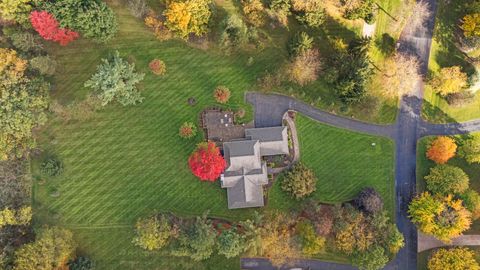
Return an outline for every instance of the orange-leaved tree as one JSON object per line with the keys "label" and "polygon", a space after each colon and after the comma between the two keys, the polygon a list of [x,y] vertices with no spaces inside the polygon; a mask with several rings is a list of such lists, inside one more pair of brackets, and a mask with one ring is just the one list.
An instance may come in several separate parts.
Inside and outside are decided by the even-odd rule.
{"label": "orange-leaved tree", "polygon": [[209,141],[198,144],[197,148],[191,155],[188,160],[189,166],[193,174],[198,177],[203,181],[210,181],[212,182],[216,180],[224,170],[226,166],[226,163],[220,152],[219,148],[213,142]]}
{"label": "orange-leaved tree", "polygon": [[429,147],[426,154],[429,159],[439,164],[445,164],[450,158],[454,157],[456,152],[457,146],[453,139],[445,136],[441,136],[432,141]]}

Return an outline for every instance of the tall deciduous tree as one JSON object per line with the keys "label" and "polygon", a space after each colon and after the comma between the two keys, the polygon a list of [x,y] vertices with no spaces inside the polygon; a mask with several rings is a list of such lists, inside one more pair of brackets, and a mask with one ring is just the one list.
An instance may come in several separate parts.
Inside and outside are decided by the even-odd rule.
{"label": "tall deciduous tree", "polygon": [[194,175],[198,177],[203,181],[210,181],[212,182],[218,179],[220,175],[224,170],[226,166],[226,163],[223,157],[221,156],[219,148],[214,143],[209,141],[205,143],[200,143],[195,151],[190,155],[188,162],[191,170]]}
{"label": "tall deciduous tree", "polygon": [[455,247],[457,248],[446,249],[442,248],[434,252],[432,256],[429,258],[428,265],[428,270],[457,270],[462,269],[475,270],[479,270],[480,266],[476,260],[475,253],[471,250],[467,248],[461,247]]}
{"label": "tall deciduous tree", "polygon": [[261,240],[261,246],[258,254],[267,258],[271,261],[273,265],[282,265],[290,259],[298,257],[298,253],[299,253],[294,244],[294,239],[290,227],[293,223],[285,214],[276,212],[269,215],[264,219],[260,234]]}
{"label": "tall deciduous tree", "polygon": [[443,96],[450,94],[457,93],[462,91],[468,86],[467,79],[467,74],[461,71],[461,66],[453,66],[451,67],[447,67],[440,70],[439,74],[435,76],[431,81],[431,84],[435,92]]}
{"label": "tall deciduous tree", "polygon": [[149,250],[157,250],[162,248],[167,245],[170,239],[173,234],[173,227],[168,220],[164,215],[155,215],[150,217],[139,219],[135,225],[135,231],[136,235],[133,240],[134,244],[144,249]]}
{"label": "tall deciduous tree", "polygon": [[61,1],[44,1],[40,2],[40,8],[45,10],[54,15],[55,19],[59,21],[61,27],[71,29],[78,31],[85,37],[93,39],[100,42],[105,42],[111,39],[116,34],[118,26],[114,12],[110,9],[104,1],[94,0],[65,0]]}
{"label": "tall deciduous tree", "polygon": [[374,189],[372,188],[364,188],[359,194],[355,200],[355,204],[359,209],[364,211],[370,214],[378,213],[382,211],[383,209],[383,201],[380,194]]}
{"label": "tall deciduous tree", "polygon": [[240,234],[235,228],[230,228],[230,229],[222,231],[218,237],[217,242],[218,253],[228,258],[238,257],[246,248],[245,236]]}
{"label": "tall deciduous tree", "polygon": [[470,138],[466,139],[460,147],[459,152],[459,153],[469,164],[476,163],[480,163],[480,135],[478,134],[472,134]]}
{"label": "tall deciduous tree", "polygon": [[317,179],[313,171],[303,164],[299,163],[294,165],[293,169],[285,174],[281,184],[281,188],[288,193],[297,200],[302,199],[314,192],[316,189],[316,183]]}
{"label": "tall deciduous tree", "polygon": [[125,60],[121,58],[119,53],[117,50],[111,59],[102,59],[102,63],[97,68],[97,72],[85,83],[85,87],[89,87],[96,91],[104,106],[115,100],[124,106],[130,105],[134,105],[143,101],[143,99],[137,89],[136,85],[144,79],[144,73],[135,73],[135,65],[129,63]]}
{"label": "tall deciduous tree", "polygon": [[31,4],[31,0],[0,0],[0,16],[6,20],[13,20],[18,22],[22,22],[23,21],[28,17],[27,15],[30,11],[32,8]]}
{"label": "tall deciduous tree", "polygon": [[2,97],[0,101],[0,160],[4,160],[15,157],[21,157],[25,155],[30,147],[34,147],[34,141],[32,137],[32,129],[42,124],[46,121],[46,114],[44,112],[48,105],[48,97],[49,85],[40,79],[31,80],[26,77],[24,73],[27,66],[27,62],[19,57],[14,50],[0,48],[0,82],[0,96]]}
{"label": "tall deciduous tree", "polygon": [[57,20],[53,16],[53,15],[45,11],[33,11],[30,15],[30,20],[33,27],[39,34],[42,38],[56,42],[63,46],[65,46],[74,40],[79,37],[78,33],[65,28],[60,28]]}
{"label": "tall deciduous tree", "polygon": [[470,227],[471,223],[471,213],[462,205],[462,201],[454,199],[451,195],[441,198],[436,198],[429,194],[431,193],[424,192],[412,201],[409,206],[408,212],[412,221],[417,225],[420,231],[432,235],[438,239],[448,243],[453,238],[459,235]]}
{"label": "tall deciduous tree", "polygon": [[187,256],[196,261],[204,260],[209,258],[213,252],[215,246],[215,242],[217,235],[210,221],[203,217],[197,217],[194,223],[189,226],[182,231],[179,236],[178,241],[178,245],[173,252],[174,255],[181,256]]}
{"label": "tall deciduous tree", "polygon": [[438,165],[430,169],[430,173],[424,177],[427,185],[427,189],[434,194],[446,195],[451,194],[458,194],[462,193],[468,189],[469,185],[469,177],[461,168],[449,165]]}
{"label": "tall deciduous tree", "polygon": [[69,259],[73,258],[76,246],[73,238],[73,234],[68,230],[56,227],[44,228],[37,237],[35,242],[30,243],[23,246],[15,252],[15,270],[47,270],[58,269],[65,266]]}
{"label": "tall deciduous tree", "polygon": [[447,162],[450,158],[454,157],[456,152],[457,146],[453,139],[445,136],[440,136],[431,142],[426,154],[428,158],[439,164],[443,164]]}
{"label": "tall deciduous tree", "polygon": [[181,38],[186,38],[192,33],[198,36],[205,34],[208,30],[208,24],[211,16],[211,12],[210,8],[211,2],[210,0],[177,0],[168,2],[167,7],[164,13],[167,27],[172,31],[176,32]]}
{"label": "tall deciduous tree", "polygon": [[399,53],[392,57],[387,60],[383,69],[382,83],[384,88],[383,94],[387,97],[392,98],[401,97],[404,95],[410,95],[414,91],[416,83],[418,83],[420,79],[419,73],[419,63],[415,57]]}

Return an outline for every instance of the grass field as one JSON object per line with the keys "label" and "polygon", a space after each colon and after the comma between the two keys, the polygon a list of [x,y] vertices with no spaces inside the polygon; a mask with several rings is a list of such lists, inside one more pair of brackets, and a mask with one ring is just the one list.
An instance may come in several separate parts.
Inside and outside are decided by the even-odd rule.
{"label": "grass field", "polygon": [[[233,92],[228,107],[235,109],[242,107],[247,110],[247,119],[251,119],[252,109],[244,100],[244,92],[252,89],[258,75],[267,70],[275,70],[285,59],[286,53],[274,46],[255,52],[239,52],[228,57],[216,50],[203,50],[192,47],[181,41],[158,42],[142,22],[132,17],[120,2],[112,0],[111,4],[118,16],[120,25],[118,35],[107,44],[96,44],[84,39],[78,40],[66,47],[48,45],[49,53],[55,57],[59,67],[54,79],[52,97],[63,104],[83,100],[89,92],[83,85],[95,71],[102,58],[108,57],[115,50],[136,65],[137,71],[147,73],[139,88],[146,101],[136,106],[126,107],[113,104],[98,112],[90,120],[65,122],[52,115],[48,125],[38,132],[38,146],[44,153],[32,161],[32,172],[36,181],[33,195],[36,227],[45,224],[64,226],[73,230],[81,252],[95,260],[99,269],[239,269],[238,258],[227,260],[219,255],[198,264],[186,259],[170,258],[160,253],[145,253],[131,244],[133,233],[132,227],[136,219],[156,211],[171,212],[184,216],[198,215],[208,210],[211,216],[235,220],[245,219],[252,215],[253,210],[227,210],[226,191],[220,188],[218,183],[202,183],[192,176],[188,169],[186,160],[196,144],[203,138],[201,133],[194,140],[186,141],[177,136],[179,126],[186,121],[196,122],[200,111],[207,106],[215,105],[211,92],[218,84],[226,85]],[[375,184],[385,198],[388,209],[393,210],[393,144],[386,140],[335,129],[300,118],[302,150],[306,148],[303,159],[308,165],[313,166],[322,180],[317,196],[323,202],[339,202],[353,197],[363,186]],[[56,155],[63,161],[65,169],[61,176],[47,179],[39,174],[39,163],[47,155]],[[161,58],[167,64],[167,74],[161,78],[149,73],[148,62],[154,58]],[[291,204],[275,203],[272,195],[272,207],[286,209]],[[319,133],[328,144],[313,144]],[[194,106],[188,105],[186,100],[193,96],[198,103]],[[343,31],[341,27],[331,27],[330,31]],[[345,260],[331,255],[331,260]],[[329,150],[323,154],[320,145]],[[369,146],[374,140],[378,147]],[[254,64],[247,64],[251,56]],[[342,156],[336,152],[342,148]],[[345,141],[351,141],[346,148]]]}
{"label": "grass field", "polygon": [[[374,187],[383,197],[386,208],[393,217],[394,209],[394,144],[390,139],[351,132],[322,124],[303,116],[297,116],[297,126],[301,155],[301,161],[314,170],[318,179],[316,191],[312,197],[324,203],[341,203],[352,199],[365,187]],[[273,186],[269,196],[269,207],[282,209],[286,209],[298,207],[299,203],[288,197],[280,188],[280,179]]]}
{"label": "grass field", "polygon": [[[465,1],[457,0],[453,0],[448,2],[442,1],[438,1],[438,6],[434,36],[432,43],[429,62],[429,73],[432,75],[436,73],[442,68],[457,65],[462,67],[463,71],[470,75],[475,72],[475,68],[466,60],[469,56],[462,52],[455,46],[456,27],[459,22],[459,19],[463,17],[465,11],[462,7]],[[425,88],[423,114],[424,118],[432,122],[442,123],[449,122],[461,122],[473,119],[480,118],[480,95],[476,94],[473,102],[467,105],[459,107],[450,106],[444,99],[438,95],[427,85]]]}
{"label": "grass field", "polygon": [[[424,177],[428,174],[431,167],[435,166],[434,162],[426,158],[425,154],[429,143],[433,137],[422,138],[418,143],[417,158],[417,192],[421,192],[425,190],[425,184]],[[448,161],[448,164],[459,167],[469,176],[470,182],[470,187],[480,193],[480,164],[469,164],[462,158],[457,156]],[[477,220],[472,223],[471,229],[465,232],[465,234],[480,234],[480,220]],[[456,138],[460,139],[459,137]]]}

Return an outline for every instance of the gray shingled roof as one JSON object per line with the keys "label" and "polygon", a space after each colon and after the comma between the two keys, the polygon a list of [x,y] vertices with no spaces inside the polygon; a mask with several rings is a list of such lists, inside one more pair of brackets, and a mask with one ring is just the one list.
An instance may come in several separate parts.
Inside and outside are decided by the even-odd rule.
{"label": "gray shingled roof", "polygon": [[261,160],[261,156],[270,155],[288,154],[288,140],[286,127],[275,127],[271,128],[246,129],[247,138],[244,140],[227,142],[223,143],[224,155],[228,165],[221,178],[221,182],[222,188],[227,188],[228,206],[230,209],[252,207],[259,207],[264,205],[263,190],[263,185],[268,184],[267,168],[266,163]]}

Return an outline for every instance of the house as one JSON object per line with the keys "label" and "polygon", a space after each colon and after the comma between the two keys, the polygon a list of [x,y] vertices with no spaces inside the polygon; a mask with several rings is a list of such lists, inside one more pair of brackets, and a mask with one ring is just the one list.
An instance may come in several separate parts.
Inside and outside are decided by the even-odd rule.
{"label": "house", "polygon": [[268,178],[266,162],[262,160],[262,156],[285,155],[289,153],[287,128],[283,126],[278,127],[258,128],[245,129],[245,139],[228,142],[223,143],[224,157],[227,163],[227,168],[221,176],[221,187],[227,189],[228,203],[229,209],[256,207],[264,206],[263,186],[268,184]]}

